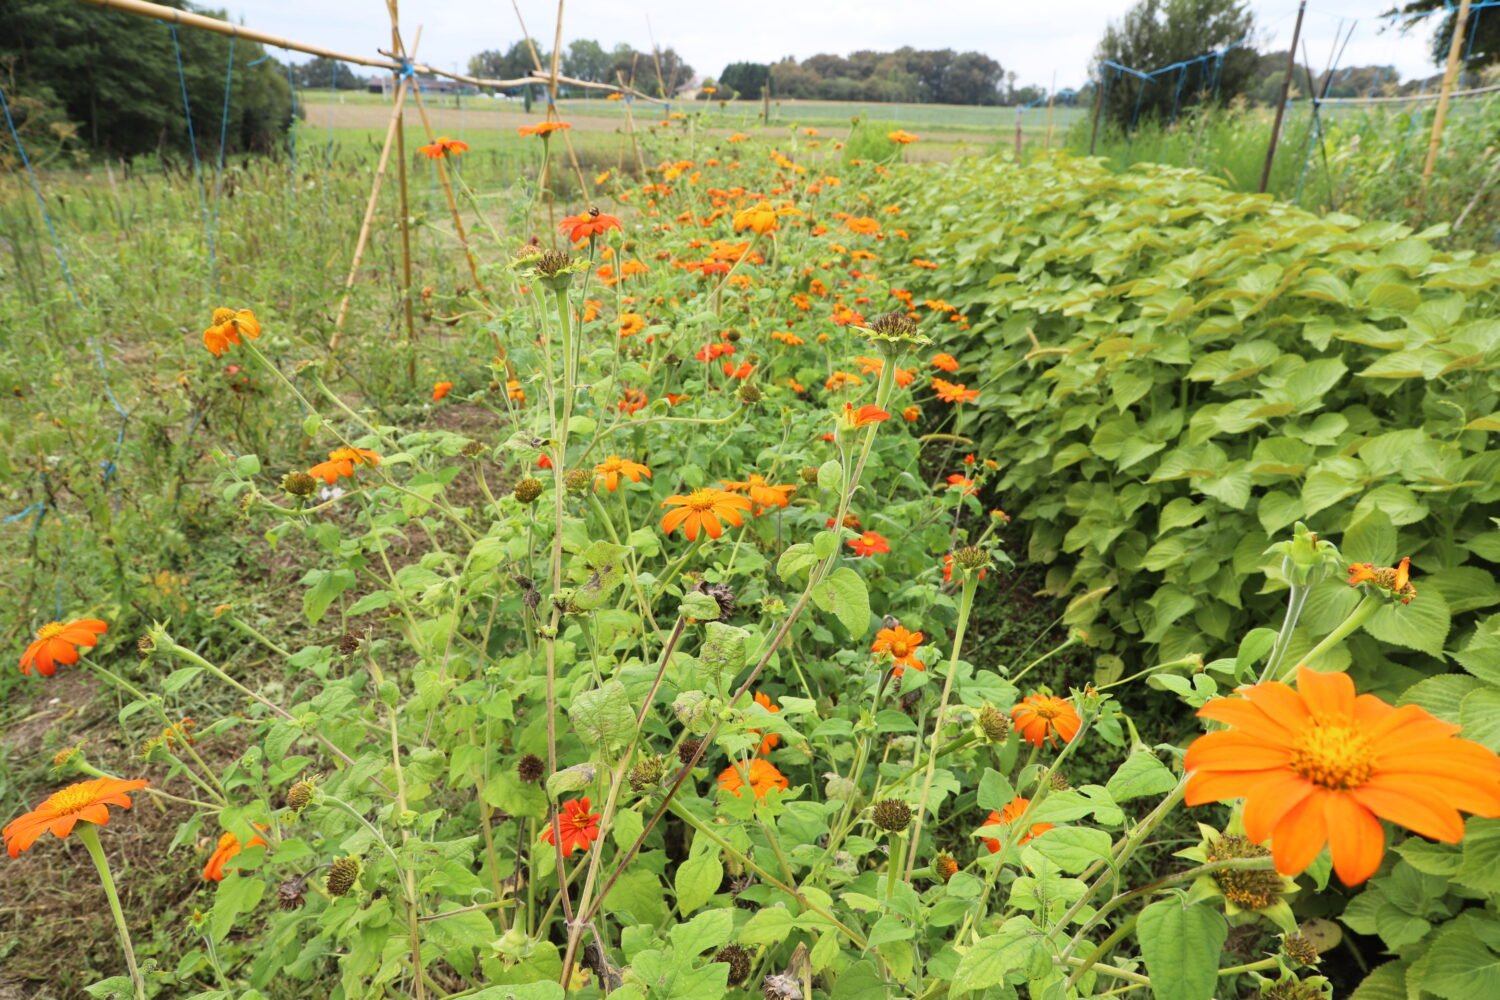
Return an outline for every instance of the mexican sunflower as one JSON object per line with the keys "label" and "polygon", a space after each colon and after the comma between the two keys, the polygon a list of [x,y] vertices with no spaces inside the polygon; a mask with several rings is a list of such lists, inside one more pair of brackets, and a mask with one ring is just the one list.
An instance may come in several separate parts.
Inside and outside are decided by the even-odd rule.
{"label": "mexican sunflower", "polygon": [[[999,811],[991,811],[985,824],[986,827],[1009,826],[1025,813],[1030,804],[1030,799],[1016,796]],[[1023,834],[1018,841],[1018,845],[1026,843],[1038,836],[1054,828],[1054,824],[1042,822],[1032,825],[1029,831]],[[998,853],[1001,847],[999,839],[987,838],[984,843],[991,853]]]}
{"label": "mexican sunflower", "polygon": [[469,145],[463,141],[441,136],[432,143],[418,147],[417,152],[432,160],[438,160],[448,155],[456,157],[461,155],[469,150]]}
{"label": "mexican sunflower", "polygon": [[613,215],[601,212],[596,208],[590,208],[587,212],[565,217],[560,224],[560,228],[569,235],[569,239],[576,244],[603,235],[611,229],[622,230],[620,219]]}
{"label": "mexican sunflower", "polygon": [[877,424],[889,419],[891,414],[873,404],[865,404],[856,409],[851,403],[845,403],[841,424],[847,429],[856,429],[873,424]]}
{"label": "mexican sunflower", "polygon": [[[215,849],[206,863],[202,873],[204,879],[210,881],[223,881],[226,870],[225,865],[246,847],[267,846],[265,841],[259,836],[253,836],[247,844],[242,844],[239,838],[234,833],[226,831],[220,836]],[[257,825],[257,829],[263,829]]]}
{"label": "mexican sunflower", "polygon": [[[780,736],[775,733],[765,734],[759,729],[752,729],[748,732],[763,737],[756,751],[759,756],[764,756],[780,744]],[[770,696],[761,691],[754,695],[754,702],[772,714],[779,714],[782,710],[780,706],[773,701]]]}
{"label": "mexican sunflower", "polygon": [[911,631],[898,624],[892,628],[883,628],[878,631],[871,647],[872,653],[889,653],[893,659],[895,668],[894,675],[899,677],[907,666],[921,671],[926,667],[916,655],[925,638],[924,633],[917,631]]}
{"label": "mexican sunflower", "polygon": [[745,779],[748,774],[748,782],[757,799],[764,799],[767,793],[774,788],[784,790],[789,787],[788,779],[772,764],[767,760],[758,757],[751,760],[748,765],[736,764],[725,769],[716,780],[719,787],[739,797],[747,783]]}
{"label": "mexican sunflower", "polygon": [[1377,567],[1369,563],[1360,563],[1349,566],[1348,570],[1349,576],[1347,581],[1350,586],[1357,586],[1364,583],[1370,583],[1379,591],[1384,593],[1404,604],[1410,603],[1417,595],[1417,590],[1410,582],[1410,557],[1404,557],[1396,567]]}
{"label": "mexican sunflower", "polygon": [[715,540],[722,535],[725,521],[733,527],[743,523],[743,512],[752,508],[750,499],[724,490],[704,488],[695,490],[687,495],[678,494],[666,498],[661,506],[677,508],[664,515],[661,521],[661,530],[668,535],[681,526],[689,541],[696,541],[701,530]]}
{"label": "mexican sunflower", "polygon": [[518,132],[521,137],[526,137],[536,135],[545,138],[555,131],[566,130],[573,128],[570,123],[559,121],[545,121],[532,125],[519,127]]}
{"label": "mexican sunflower", "polygon": [[251,339],[257,339],[261,334],[261,327],[253,312],[247,309],[233,310],[225,308],[216,308],[213,313],[211,325],[203,332],[203,340],[206,348],[217,357],[222,356],[231,345],[241,344],[241,336]]}
{"label": "mexican sunflower", "polygon": [[789,496],[795,489],[795,485],[770,485],[760,474],[751,474],[746,481],[735,481],[721,480],[721,485],[730,492],[747,494],[756,507],[755,513],[760,513],[771,507],[787,507],[789,503]]}
{"label": "mexican sunflower", "polygon": [[778,221],[776,212],[768,203],[761,203],[739,211],[734,214],[732,221],[734,229],[737,233],[749,229],[760,236],[778,229]]}
{"label": "mexican sunflower", "polygon": [[932,383],[938,397],[941,401],[953,404],[975,401],[979,395],[979,389],[969,389],[962,383],[952,383],[939,378],[933,378]]}
{"label": "mexican sunflower", "polygon": [[309,475],[323,480],[326,484],[331,485],[340,477],[353,478],[356,465],[377,466],[382,458],[378,453],[368,449],[341,447],[330,452],[327,461],[317,464],[308,470]]}
{"label": "mexican sunflower", "polygon": [[78,619],[66,623],[52,622],[41,627],[20,658],[19,669],[24,674],[31,675],[33,668],[42,676],[54,676],[57,664],[71,665],[79,659],[78,647],[94,647],[98,641],[98,636],[108,630],[108,624],[99,619]]}
{"label": "mexican sunflower", "polygon": [[959,369],[959,363],[951,354],[945,353],[940,353],[933,356],[931,363],[934,367],[948,373],[956,373]]}
{"label": "mexican sunflower", "polygon": [[[600,835],[599,821],[600,815],[589,812],[590,800],[586,797],[563,803],[557,817],[557,827],[561,835],[562,854],[566,857],[571,855],[575,849],[587,850]],[[544,825],[542,840],[550,844],[554,842],[552,822],[548,822]]]}
{"label": "mexican sunflower", "polygon": [[1024,740],[1034,746],[1040,747],[1047,742],[1068,743],[1076,736],[1082,722],[1070,702],[1058,697],[1039,693],[1026,697],[1011,710],[1013,725]]}
{"label": "mexican sunflower", "polygon": [[1379,868],[1385,848],[1381,817],[1427,837],[1450,844],[1460,841],[1465,830],[1461,811],[1485,817],[1500,817],[1500,757],[1480,744],[1455,737],[1460,728],[1437,719],[1415,704],[1394,707],[1372,695],[1356,695],[1353,682],[1346,673],[1321,673],[1301,665],[1296,688],[1274,681],[1241,688],[1238,696],[1210,701],[1197,714],[1230,727],[1201,736],[1190,745],[1183,765],[1189,775],[1185,800],[1189,806],[1242,797],[1245,834],[1258,843],[1270,838],[1276,869],[1286,876],[1304,871],[1329,843],[1335,871],[1347,886],[1362,883]]}
{"label": "mexican sunflower", "polygon": [[887,133],[887,138],[894,143],[901,145],[911,144],[917,141],[919,137],[904,130],[898,129],[891,132]]}
{"label": "mexican sunflower", "polygon": [[439,381],[434,384],[432,391],[432,399],[434,402],[442,400],[453,388],[453,383],[450,381]]}
{"label": "mexican sunflower", "polygon": [[652,475],[650,469],[642,463],[624,459],[617,455],[611,455],[594,467],[596,481],[601,482],[610,493],[617,490],[622,476],[632,482],[639,483],[643,475],[650,479]]}
{"label": "mexican sunflower", "polygon": [[873,531],[864,531],[858,538],[850,539],[847,543],[858,557],[872,557],[877,554],[883,554],[891,552],[889,542],[884,537]]}
{"label": "mexican sunflower", "polygon": [[97,778],[67,786],[51,795],[33,810],[18,817],[0,831],[11,859],[30,848],[43,833],[49,831],[59,838],[66,838],[80,820],[102,826],[109,822],[109,804],[128,809],[132,805],[129,793],[147,787],[148,781],[140,779]]}

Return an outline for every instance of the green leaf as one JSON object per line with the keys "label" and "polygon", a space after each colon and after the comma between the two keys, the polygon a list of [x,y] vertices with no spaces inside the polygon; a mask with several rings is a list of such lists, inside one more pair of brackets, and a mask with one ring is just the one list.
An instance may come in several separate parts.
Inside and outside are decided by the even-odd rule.
{"label": "green leaf", "polygon": [[836,493],[842,489],[843,483],[843,466],[837,459],[830,459],[819,467],[817,475],[817,483],[820,488]]}
{"label": "green leaf", "polygon": [[1446,602],[1437,587],[1419,587],[1419,595],[1408,604],[1392,603],[1381,606],[1365,625],[1365,630],[1380,640],[1442,657],[1444,644],[1451,627],[1451,616]]}
{"label": "green leaf", "polygon": [[1365,562],[1377,565],[1390,565],[1396,561],[1397,533],[1389,518],[1383,512],[1373,511],[1349,527],[1341,538],[1340,551],[1347,562]]}
{"label": "green leaf", "polygon": [[716,848],[692,856],[677,869],[674,882],[674,888],[679,914],[686,915],[703,906],[717,893],[724,876],[724,868]]}
{"label": "green leaf", "polygon": [[1406,974],[1406,964],[1392,961],[1382,964],[1365,977],[1350,996],[1348,1000],[1407,1000],[1408,996],[1405,984]]}
{"label": "green leaf", "polygon": [[264,895],[265,883],[255,876],[244,876],[236,872],[231,872],[218,884],[210,917],[210,929],[214,941],[222,941],[231,929],[237,917],[254,909]]}
{"label": "green leaf", "polygon": [[1500,996],[1500,957],[1477,937],[1466,931],[1454,929],[1444,933],[1433,942],[1426,955],[1426,968],[1421,980],[1421,988],[1447,1000],[1472,1000],[1476,998]]}
{"label": "green leaf", "polygon": [[261,462],[256,454],[244,454],[237,457],[234,462],[234,469],[237,475],[247,478],[259,474],[261,470]]}
{"label": "green leaf", "polygon": [[1066,873],[1073,874],[1079,873],[1096,861],[1109,858],[1114,839],[1105,831],[1083,827],[1056,827],[1033,840],[1027,849],[1034,851]]}
{"label": "green leaf", "polygon": [[840,567],[833,572],[813,590],[813,599],[820,609],[835,616],[855,640],[862,638],[868,630],[871,615],[867,588],[863,578],[852,568]]}
{"label": "green leaf", "polygon": [[683,618],[705,621],[714,621],[720,617],[720,608],[717,602],[711,595],[693,590],[684,595],[679,607],[679,613]]}
{"label": "green leaf", "polygon": [[788,547],[777,560],[777,575],[784,581],[790,582],[792,577],[807,570],[818,561],[810,543],[797,543]]}
{"label": "green leaf", "polygon": [[614,590],[624,581],[627,567],[625,557],[629,550],[627,546],[605,541],[594,541],[582,552],[582,557],[590,572],[587,578],[574,592],[570,606],[577,610],[590,611],[599,608]]}
{"label": "green leaf", "polygon": [[1182,898],[1168,898],[1146,906],[1139,914],[1136,930],[1156,1000],[1213,1000],[1217,990],[1219,957],[1228,935],[1228,925],[1220,913],[1206,905],[1184,905]]}
{"label": "green leaf", "polygon": [[1174,788],[1177,782],[1171,771],[1149,749],[1137,749],[1131,753],[1107,782],[1106,789],[1117,803],[1140,797],[1164,794]]}
{"label": "green leaf", "polygon": [[750,634],[747,629],[712,620],[705,627],[704,640],[698,657],[700,670],[695,680],[695,686],[706,690],[722,692],[745,665],[747,644]]}
{"label": "green leaf", "polygon": [[302,582],[310,587],[303,595],[303,611],[310,624],[318,624],[334,600],[355,583],[354,573],[346,569],[326,570],[311,570],[303,577]]}
{"label": "green leaf", "polygon": [[568,715],[576,733],[588,746],[602,749],[605,753],[612,754],[625,746],[635,733],[635,717],[626,690],[621,682],[612,679],[596,689],[577,694],[568,709]]}
{"label": "green leaf", "polygon": [[1043,964],[1050,964],[1044,946],[1044,937],[1028,917],[1018,916],[1007,920],[998,933],[980,939],[962,957],[950,985],[951,992],[983,990],[1005,983],[1012,975],[1017,982],[1028,978]]}
{"label": "green leaf", "polygon": [[737,934],[737,940],[744,945],[770,945],[782,943],[794,931],[794,918],[784,906],[768,906],[758,910],[751,919]]}
{"label": "green leaf", "polygon": [[694,955],[713,949],[717,949],[728,942],[733,932],[734,912],[733,908],[716,908],[705,912],[684,923],[679,924],[670,931],[670,939],[678,953]]}

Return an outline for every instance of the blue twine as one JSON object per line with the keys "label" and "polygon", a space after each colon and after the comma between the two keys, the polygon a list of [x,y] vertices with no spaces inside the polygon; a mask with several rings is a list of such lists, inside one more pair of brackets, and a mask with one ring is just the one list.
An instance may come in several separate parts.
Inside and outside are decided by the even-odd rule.
{"label": "blue twine", "polygon": [[415,68],[413,63],[405,59],[401,59],[398,74],[398,78],[402,79],[409,78],[414,78],[416,74]]}
{"label": "blue twine", "polygon": [[171,33],[188,135],[192,157],[194,182],[200,204],[200,212],[204,233],[212,255],[212,238],[209,234],[209,211],[201,175],[201,166],[196,143],[196,139],[179,39],[175,24],[167,24]]}
{"label": "blue twine", "polygon": [[233,35],[229,41],[223,108],[221,119],[221,132],[214,191],[212,221],[209,239],[209,249],[211,276],[211,283],[216,291],[218,288],[218,279],[216,249],[216,240],[219,208],[225,164],[225,159],[231,99],[234,62],[237,35]]}
{"label": "blue twine", "polygon": [[37,501],[13,515],[0,519],[0,523],[13,523],[35,514],[36,522],[33,527],[33,534],[39,527],[41,522],[45,517],[49,505],[44,501]]}

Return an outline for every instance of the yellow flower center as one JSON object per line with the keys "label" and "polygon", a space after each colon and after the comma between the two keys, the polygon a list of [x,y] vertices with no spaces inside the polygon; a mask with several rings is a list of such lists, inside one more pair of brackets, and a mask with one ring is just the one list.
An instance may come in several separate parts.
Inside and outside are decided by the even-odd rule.
{"label": "yellow flower center", "polygon": [[79,783],[64,788],[50,796],[47,800],[47,806],[60,815],[68,815],[78,812],[95,801],[93,791],[87,783]]}
{"label": "yellow flower center", "polygon": [[41,627],[37,633],[37,638],[40,640],[50,639],[59,634],[64,630],[64,624],[57,622],[52,622]]}
{"label": "yellow flower center", "polygon": [[898,658],[905,658],[911,651],[909,644],[903,640],[898,639],[893,641],[890,646],[890,650],[894,657]]}
{"label": "yellow flower center", "polygon": [[1343,790],[1359,787],[1369,780],[1374,766],[1374,748],[1369,739],[1353,726],[1345,722],[1314,719],[1298,738],[1294,745],[1289,765],[1293,771],[1315,784],[1328,789]]}
{"label": "yellow flower center", "polygon": [[1049,722],[1058,717],[1061,713],[1058,705],[1052,701],[1035,702],[1032,706],[1034,712],[1041,718]]}
{"label": "yellow flower center", "polygon": [[701,513],[712,509],[719,499],[721,492],[708,489],[698,489],[686,496],[684,506]]}

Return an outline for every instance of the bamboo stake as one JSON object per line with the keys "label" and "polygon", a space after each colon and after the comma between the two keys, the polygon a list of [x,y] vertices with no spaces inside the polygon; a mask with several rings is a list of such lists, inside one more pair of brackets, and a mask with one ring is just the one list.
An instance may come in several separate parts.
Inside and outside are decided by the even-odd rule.
{"label": "bamboo stake", "polygon": [[[633,115],[628,101],[624,109],[625,113],[628,133],[633,147],[638,168],[643,178],[646,174],[646,167],[640,147],[637,134],[633,122]],[[621,73],[617,70],[615,74],[623,87],[624,83]]]}
{"label": "bamboo stake", "polygon": [[[612,90],[616,89],[606,84],[596,85],[562,76],[558,71],[558,62],[560,54],[563,1],[559,0],[558,15],[552,64],[550,73],[543,69],[539,54],[522,17],[517,0],[512,0],[512,4],[535,67],[532,75],[539,82],[545,82],[549,90],[547,120],[558,120],[556,106],[557,85],[559,81],[584,86],[600,86]],[[568,131],[564,130],[562,134],[570,162],[575,171],[581,194],[587,201],[591,196],[589,187],[586,183],[576,151]]]}
{"label": "bamboo stake", "polygon": [[1054,129],[1053,117],[1056,92],[1056,71],[1053,72],[1051,89],[1049,90],[1046,115],[1046,128],[1045,149],[1050,152]]}
{"label": "bamboo stake", "polygon": [[[402,252],[402,297],[408,354],[408,379],[415,382],[415,345],[414,312],[411,293],[412,276],[408,174],[405,145],[404,110],[397,118],[396,148],[398,168],[401,246]],[[404,53],[399,33],[398,0],[386,0],[391,23],[393,52]],[[420,44],[420,25],[413,45]],[[420,988],[420,969],[418,969],[418,984]]]}
{"label": "bamboo stake", "polygon": [[1449,103],[1458,69],[1470,6],[1470,0],[1461,0],[1456,17],[1439,98],[1435,113],[1434,121],[1422,177],[1422,193],[1425,199],[1436,164]]}
{"label": "bamboo stake", "polygon": [[1300,1],[1286,69],[1275,114],[1267,152],[1258,189],[1259,193],[1265,193],[1267,189],[1288,97],[1296,64],[1296,51],[1306,6],[1306,0]]}

